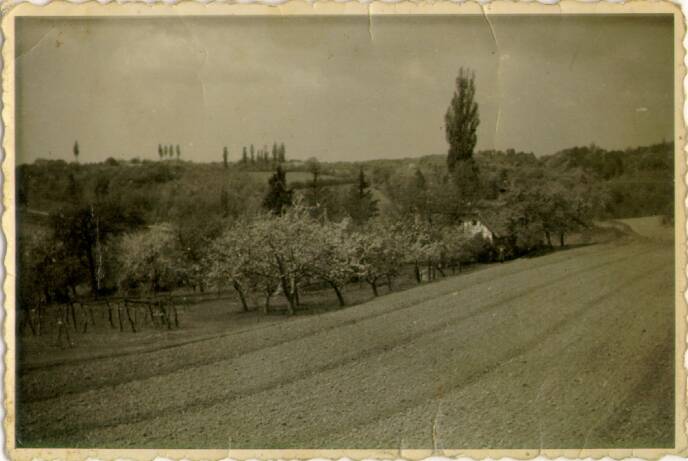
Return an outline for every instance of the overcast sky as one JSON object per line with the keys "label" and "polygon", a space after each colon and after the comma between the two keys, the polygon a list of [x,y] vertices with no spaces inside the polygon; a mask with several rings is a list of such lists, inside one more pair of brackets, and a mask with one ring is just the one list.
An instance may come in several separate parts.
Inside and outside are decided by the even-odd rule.
{"label": "overcast sky", "polygon": [[41,158],[71,158],[72,144],[79,140],[82,162],[128,157],[157,158],[157,144],[180,144],[184,158],[199,161],[219,161],[225,144],[235,160],[244,145],[285,141],[288,157],[305,158],[315,156],[325,161],[407,157],[446,152],[443,121],[459,67],[474,69],[481,117],[477,148],[513,148],[543,155],[576,145],[594,143],[607,148],[621,148],[673,139],[673,24],[671,16],[609,17],[491,17],[494,35],[484,17],[374,17],[370,29],[367,16],[352,17],[130,18],[90,19],[20,19],[17,28],[17,154],[19,163]]}

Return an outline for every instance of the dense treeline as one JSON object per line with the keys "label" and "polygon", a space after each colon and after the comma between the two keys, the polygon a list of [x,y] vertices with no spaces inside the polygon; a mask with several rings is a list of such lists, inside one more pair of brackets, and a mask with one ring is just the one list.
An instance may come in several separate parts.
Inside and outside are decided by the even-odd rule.
{"label": "dense treeline", "polygon": [[[402,161],[378,161],[350,164],[348,172],[359,171],[342,185],[340,178],[319,179],[333,168],[313,161],[303,167],[298,189],[288,186],[284,177],[280,182],[290,196],[283,206],[299,200],[310,217],[339,225],[344,219],[359,230],[371,220],[387,222],[420,222],[439,229],[475,219],[488,226],[507,257],[530,251],[544,244],[562,244],[567,233],[584,229],[595,218],[671,213],[673,202],[673,144],[668,143],[610,153],[594,146],[570,149],[540,160],[530,153],[489,151],[475,154],[480,177],[473,205],[467,206],[466,195],[449,176],[442,157],[434,156]],[[123,162],[110,159],[100,164],[82,165],[60,161],[42,161],[17,167],[17,198],[20,226],[24,217],[32,231],[19,233],[20,265],[21,300],[48,302],[87,293],[106,294],[122,290],[122,241],[130,242],[131,235],[150,232],[172,236],[179,251],[174,263],[185,271],[173,277],[175,285],[199,288],[209,285],[206,249],[241,222],[248,222],[261,215],[269,189],[266,178],[232,173],[232,169],[217,175],[218,166],[160,162]],[[152,291],[174,289],[169,283],[159,283]],[[49,215],[33,225],[39,217],[27,213],[26,209]],[[250,289],[257,289],[258,283],[252,280]],[[138,252],[128,260],[133,263]]]}
{"label": "dense treeline", "polygon": [[673,216],[674,194],[674,145],[671,141],[653,145],[612,151],[607,151],[594,145],[565,150],[543,160],[548,168],[562,170],[581,169],[592,174],[599,188],[604,189],[608,197],[604,217],[631,217],[661,214],[668,216]]}
{"label": "dense treeline", "polygon": [[[566,233],[584,228],[594,218],[670,213],[673,205],[673,144],[667,143],[610,153],[594,146],[571,149],[540,159],[528,153],[490,151],[475,154],[480,176],[475,205],[467,207],[462,192],[450,179],[439,155],[414,160],[367,162],[348,167],[359,173],[342,184],[339,179],[318,179],[333,166],[312,162],[305,167],[298,189],[283,185],[293,195],[288,202],[300,198],[312,217],[338,222],[348,217],[354,225],[365,224],[373,215],[389,222],[419,219],[433,226],[455,225],[466,219],[478,219],[519,254],[543,244],[560,243]],[[20,249],[30,249],[31,261],[19,261],[24,274],[19,280],[30,285],[45,280],[41,298],[45,300],[73,295],[79,285],[109,293],[119,289],[114,249],[122,237],[153,225],[168,225],[183,251],[184,264],[193,269],[179,283],[199,287],[198,274],[206,256],[202,251],[237,220],[245,220],[261,213],[268,188],[266,179],[228,172],[217,175],[217,166],[159,162],[120,162],[110,159],[100,164],[81,165],[62,161],[42,161],[17,167],[17,199],[20,222],[27,209],[50,215],[30,232],[20,232]],[[42,290],[31,290],[33,298]],[[45,278],[34,274],[54,274]]]}
{"label": "dense treeline", "polygon": [[403,265],[412,265],[418,283],[432,279],[448,270],[459,271],[462,265],[488,256],[489,244],[479,237],[467,235],[459,226],[430,226],[422,222],[411,223],[375,221],[359,227],[348,219],[338,222],[314,217],[311,208],[296,203],[281,214],[265,213],[253,218],[235,221],[207,246],[198,266],[186,261],[183,249],[170,226],[156,226],[127,235],[121,242],[120,284],[125,291],[155,293],[188,284],[196,284],[217,289],[231,287],[236,291],[245,310],[250,310],[249,293],[261,293],[264,299],[261,310],[268,313],[271,300],[279,294],[286,299],[289,313],[294,313],[299,305],[299,294],[303,288],[319,284],[331,287],[341,305],[345,305],[345,286],[353,281],[365,281],[377,297],[381,285],[391,288]]}
{"label": "dense treeline", "polygon": [[[196,164],[180,160],[180,148],[159,146],[160,162],[107,160],[99,164],[78,164],[79,146],[74,144],[74,162],[43,161],[17,166],[18,244],[18,304],[20,308],[110,295],[147,296],[178,290],[234,289],[245,310],[253,309],[248,300],[259,294],[264,298],[260,310],[267,313],[275,296],[283,296],[291,314],[299,308],[301,291],[316,284],[331,288],[340,305],[346,304],[346,286],[353,282],[367,282],[377,297],[380,286],[393,287],[402,267],[411,268],[417,283],[443,276],[469,262],[503,260],[557,245],[564,246],[570,233],[589,231],[595,219],[656,214],[673,215],[673,144],[665,143],[622,151],[606,151],[596,146],[574,147],[544,158],[516,150],[474,152],[479,116],[473,73],[461,69],[445,118],[448,155],[410,159],[331,163],[287,161],[284,144],[273,143],[272,149],[245,147],[240,158],[230,164],[228,148],[223,148],[222,163]],[[175,162],[161,161],[176,155]]]}
{"label": "dense treeline", "polygon": [[[480,198],[489,201],[496,200],[519,187],[530,188],[528,181],[538,182],[544,177],[554,187],[574,182],[596,197],[597,204],[591,216],[597,219],[620,218],[662,214],[673,215],[674,176],[673,171],[674,145],[671,141],[653,145],[626,149],[622,151],[608,151],[593,145],[567,149],[552,155],[538,158],[533,153],[510,150],[479,151],[473,157],[480,172],[482,188]],[[445,174],[446,156],[434,155],[414,159],[378,160],[363,163],[369,171],[375,187],[384,189],[411,177],[419,170],[427,179],[442,178]]]}

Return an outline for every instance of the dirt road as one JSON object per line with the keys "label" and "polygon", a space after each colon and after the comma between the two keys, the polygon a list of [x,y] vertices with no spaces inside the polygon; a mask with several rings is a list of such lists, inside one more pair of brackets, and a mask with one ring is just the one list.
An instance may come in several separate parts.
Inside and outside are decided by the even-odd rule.
{"label": "dirt road", "polygon": [[493,448],[671,446],[673,442],[674,271],[671,241],[628,239],[613,243],[572,249],[537,258],[514,261],[382,297],[368,303],[326,314],[299,318],[214,339],[146,353],[32,369],[22,374],[18,422],[18,446],[53,446],[269,448],[288,447],[315,448],[355,447],[360,448]]}

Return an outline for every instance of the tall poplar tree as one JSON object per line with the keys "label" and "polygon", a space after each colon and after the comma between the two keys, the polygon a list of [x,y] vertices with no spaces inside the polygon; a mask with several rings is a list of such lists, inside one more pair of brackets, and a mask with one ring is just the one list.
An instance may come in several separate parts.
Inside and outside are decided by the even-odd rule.
{"label": "tall poplar tree", "polygon": [[285,144],[283,143],[281,143],[279,147],[278,160],[283,163],[286,161],[286,151]]}
{"label": "tall poplar tree", "polygon": [[478,167],[473,158],[473,154],[477,141],[477,128],[480,123],[478,105],[475,99],[475,74],[467,69],[461,68],[455,82],[455,90],[445,117],[446,139],[449,145],[447,160],[448,169],[457,187],[458,199],[465,213],[469,213],[473,207],[480,190],[480,181]]}
{"label": "tall poplar tree", "polygon": [[475,90],[474,73],[461,68],[455,82],[456,88],[445,117],[446,138],[449,145],[447,164],[450,172],[454,172],[458,162],[472,159],[474,149],[477,142],[477,128],[480,122],[478,109],[478,105],[475,101]]}

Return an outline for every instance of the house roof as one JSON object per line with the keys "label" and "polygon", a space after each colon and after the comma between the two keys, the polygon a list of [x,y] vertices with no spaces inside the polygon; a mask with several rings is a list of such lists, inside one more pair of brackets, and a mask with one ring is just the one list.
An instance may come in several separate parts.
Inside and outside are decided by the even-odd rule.
{"label": "house roof", "polygon": [[509,224],[508,213],[505,204],[495,204],[491,206],[481,209],[477,214],[477,219],[481,222],[497,237],[503,237],[509,235]]}

